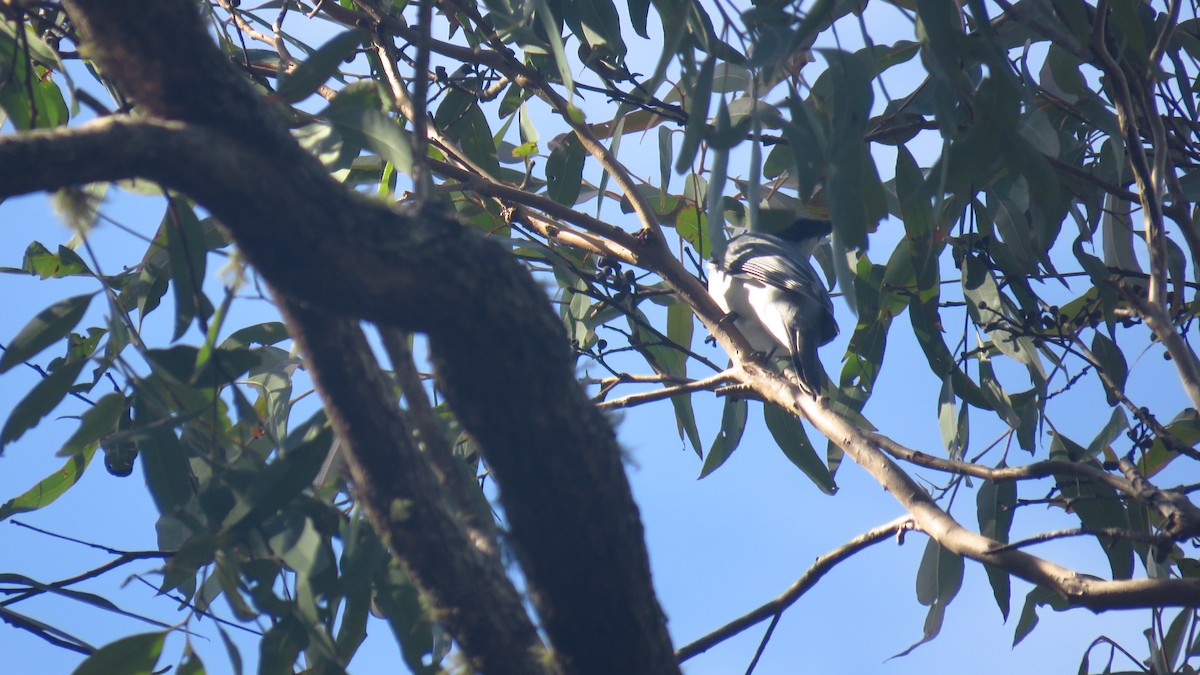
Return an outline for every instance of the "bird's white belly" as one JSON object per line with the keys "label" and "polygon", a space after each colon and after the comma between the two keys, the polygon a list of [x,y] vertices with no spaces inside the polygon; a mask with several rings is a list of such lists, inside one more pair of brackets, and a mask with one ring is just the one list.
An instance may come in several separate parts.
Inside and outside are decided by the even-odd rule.
{"label": "bird's white belly", "polygon": [[733,279],[723,271],[709,265],[709,291],[722,309],[737,316],[735,324],[738,329],[747,339],[755,350],[770,354],[780,347],[787,353],[790,348],[790,339],[783,316],[773,312],[761,317],[756,314],[754,307],[771,307],[776,295],[780,293],[778,289],[747,279],[740,279],[741,283],[732,283]]}

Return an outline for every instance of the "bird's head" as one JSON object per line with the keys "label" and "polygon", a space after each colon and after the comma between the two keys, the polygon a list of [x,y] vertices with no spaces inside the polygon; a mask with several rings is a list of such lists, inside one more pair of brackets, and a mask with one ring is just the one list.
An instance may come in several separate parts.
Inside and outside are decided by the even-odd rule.
{"label": "bird's head", "polygon": [[794,220],[789,225],[769,233],[795,245],[800,252],[806,256],[810,256],[818,244],[833,231],[831,221],[800,217]]}

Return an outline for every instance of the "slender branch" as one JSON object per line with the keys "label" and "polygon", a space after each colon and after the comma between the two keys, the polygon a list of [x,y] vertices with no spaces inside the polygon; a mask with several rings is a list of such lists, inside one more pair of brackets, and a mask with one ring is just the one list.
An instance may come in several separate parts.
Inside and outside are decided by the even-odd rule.
{"label": "slender branch", "polygon": [[1104,484],[1127,495],[1134,496],[1136,492],[1126,480],[1095,467],[1080,463],[1051,460],[1043,460],[1020,466],[995,468],[969,462],[939,458],[907,447],[879,433],[870,431],[863,434],[892,457],[920,466],[940,471],[995,481],[1036,479],[1058,475],[1069,475]]}
{"label": "slender branch", "polygon": [[913,520],[906,515],[883,525],[874,528],[852,539],[841,546],[821,556],[780,596],[677,650],[676,656],[680,663],[704,652],[722,642],[773,616],[778,617],[838,564],[871,546],[915,527]]}
{"label": "slender branch", "polygon": [[1024,539],[999,546],[992,551],[996,553],[1015,550],[1059,539],[1084,536],[1126,540],[1160,546],[1171,542],[1170,538],[1164,536],[1147,534],[1119,528],[1084,528],[1071,528],[1042,533]]}
{"label": "slender branch", "polygon": [[417,26],[420,37],[417,42],[417,55],[414,67],[414,91],[412,107],[413,141],[413,150],[414,162],[413,166],[415,191],[419,200],[428,198],[432,185],[427,162],[428,156],[428,121],[427,108],[429,77],[430,51],[428,42],[432,31],[432,12],[433,0],[419,0]]}
{"label": "slender branch", "polygon": [[[517,85],[532,91],[549,104],[554,111],[570,126],[583,146],[599,163],[602,169],[609,174],[632,204],[644,232],[659,235],[657,218],[648,198],[637,189],[637,185],[628,171],[595,136],[574,107],[547,83],[544,77],[537,71],[516,60],[510,52],[493,51],[471,48],[431,39],[381,10],[373,0],[358,0],[357,4],[383,29],[411,43],[424,40],[431,51],[468,63],[474,63],[491,67],[508,77]],[[330,13],[335,17],[340,14],[335,10]]]}
{"label": "slender branch", "polygon": [[1122,458],[1118,465],[1137,493],[1137,498],[1147,504],[1161,515],[1163,519],[1160,529],[1174,540],[1200,536],[1200,509],[1187,498],[1184,493],[1178,490],[1163,490],[1151,484],[1130,460]]}
{"label": "slender branch", "polygon": [[734,372],[726,371],[703,379],[644,393],[633,394],[620,398],[597,403],[598,407],[602,409],[613,409],[626,408],[651,402],[666,399],[676,395],[697,391],[713,389],[715,385],[734,377]]}
{"label": "slender branch", "polygon": [[1169,431],[1150,411],[1147,407],[1136,405],[1127,395],[1120,383],[1116,382],[1106,368],[1102,367],[1098,359],[1076,334],[1070,336],[1073,343],[1072,351],[1076,352],[1093,366],[1106,389],[1118,401],[1141,423],[1146,425],[1164,444],[1168,449],[1200,462],[1200,452],[1184,443],[1174,434]]}
{"label": "slender branch", "polygon": [[1163,345],[1175,366],[1184,390],[1195,408],[1200,409],[1200,362],[1196,354],[1175,328],[1169,317],[1162,308],[1148,302],[1140,293],[1121,284],[1117,287],[1142,316],[1146,324]]}

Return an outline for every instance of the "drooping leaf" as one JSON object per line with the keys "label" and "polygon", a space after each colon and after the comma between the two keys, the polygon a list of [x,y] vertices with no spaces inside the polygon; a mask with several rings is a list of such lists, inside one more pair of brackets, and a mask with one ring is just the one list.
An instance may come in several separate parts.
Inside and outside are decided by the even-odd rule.
{"label": "drooping leaf", "polygon": [[487,118],[475,97],[461,90],[456,89],[449,92],[437,110],[435,116],[435,122],[449,138],[457,142],[467,156],[491,176],[497,177],[501,176],[499,161],[495,143]]}
{"label": "drooping leaf", "polygon": [[[1111,528],[1127,530],[1133,529],[1127,508],[1111,486],[1072,475],[1056,475],[1057,484],[1065,503],[1078,517],[1083,527],[1096,530]],[[1109,560],[1114,579],[1127,579],[1132,577],[1134,566],[1134,548],[1129,539],[1120,538],[1097,537],[1096,541],[1102,548]],[[1087,456],[1087,450],[1059,433],[1055,433],[1051,442],[1050,459],[1061,461],[1085,463],[1101,468],[1099,462]]]}
{"label": "drooping leaf", "polygon": [[1057,612],[1068,608],[1068,602],[1065,598],[1053,591],[1040,586],[1037,586],[1028,593],[1022,612],[1015,629],[1013,643],[1014,647],[1032,632],[1038,623],[1037,607],[1048,605]]}
{"label": "drooping leaf", "polygon": [[304,489],[312,484],[332,444],[332,432],[326,427],[322,432],[300,443],[270,463],[259,473],[250,492],[241,495],[222,523],[222,528],[226,530],[242,526],[253,527],[258,521],[282,508]]}
{"label": "drooping leaf", "polygon": [[[434,641],[434,629],[427,616],[425,608],[415,587],[397,566],[391,564],[378,572],[375,581],[376,594],[375,601],[388,623],[401,649],[405,663],[415,673],[435,673],[440,659],[436,657]],[[433,664],[427,665],[426,658],[431,658]]]}
{"label": "drooping leaf", "polygon": [[723,464],[738,446],[745,428],[748,405],[745,399],[726,397],[724,405],[720,429],[710,448],[701,470],[699,478],[704,478]]}
{"label": "drooping leaf", "polygon": [[574,206],[579,196],[583,183],[583,173],[586,157],[585,151],[575,135],[570,133],[554,147],[546,164],[547,195],[556,202],[568,206]]}
{"label": "drooping leaf", "polygon": [[138,452],[147,484],[160,514],[173,515],[180,511],[192,498],[192,474],[184,449],[174,431],[166,423],[170,421],[155,401],[147,380],[142,380],[142,386],[135,395],[133,420]]}
{"label": "drooping leaf", "polygon": [[808,477],[818,489],[829,495],[834,494],[838,488],[828,468],[817,453],[808,437],[800,420],[790,412],[772,404],[765,403],[763,407],[764,419],[769,430],[784,455]]}
{"label": "drooping leaf", "polygon": [[161,228],[166,232],[167,251],[175,303],[175,321],[172,341],[179,340],[197,315],[205,318],[213,312],[201,290],[205,276],[206,248],[200,223],[190,205],[183,199],[170,197]]}
{"label": "drooping leaf", "polygon": [[697,73],[690,92],[692,96],[687,100],[688,120],[679,154],[675,163],[675,171],[680,174],[687,172],[698,151],[707,127],[708,113],[712,89],[716,58],[710,57],[705,59]]}
{"label": "drooping leaf", "polygon": [[1103,370],[1114,383],[1119,391],[1113,392],[1106,385],[1105,393],[1109,406],[1116,406],[1119,400],[1115,394],[1123,393],[1128,376],[1128,367],[1123,353],[1113,340],[1099,332],[1095,332],[1093,339],[1091,349],[1097,360],[1097,367]]}
{"label": "drooping leaf", "polygon": [[832,126],[829,141],[829,166],[826,180],[829,210],[839,239],[845,246],[863,249],[867,247],[867,234],[886,213],[884,191],[873,160],[862,141],[873,99],[869,76],[863,63],[853,54],[832,50],[821,50],[829,65],[828,75],[832,84],[831,118]]}
{"label": "drooping leaf", "polygon": [[[981,536],[988,537],[1002,544],[1008,543],[1017,497],[1017,489],[1014,481],[997,481],[986,480],[980,485],[977,495],[977,513]],[[1004,619],[1007,620],[1010,608],[1011,582],[1007,571],[991,566],[984,566],[995,598]]]}

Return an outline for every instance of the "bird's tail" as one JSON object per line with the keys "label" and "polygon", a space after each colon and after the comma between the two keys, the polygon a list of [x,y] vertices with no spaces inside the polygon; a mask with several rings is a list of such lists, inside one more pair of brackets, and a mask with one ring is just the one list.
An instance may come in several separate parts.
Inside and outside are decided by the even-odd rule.
{"label": "bird's tail", "polygon": [[820,360],[815,345],[809,345],[798,332],[794,332],[792,336],[791,354],[793,366],[801,385],[814,394],[819,394],[824,388],[827,377]]}

